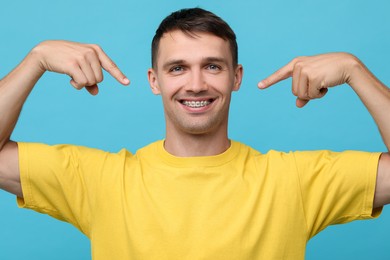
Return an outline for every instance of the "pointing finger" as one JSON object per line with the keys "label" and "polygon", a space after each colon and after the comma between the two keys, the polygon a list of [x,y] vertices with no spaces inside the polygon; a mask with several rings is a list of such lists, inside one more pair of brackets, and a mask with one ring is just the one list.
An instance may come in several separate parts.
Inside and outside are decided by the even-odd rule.
{"label": "pointing finger", "polygon": [[294,59],[286,65],[275,72],[271,75],[264,79],[258,83],[258,87],[261,89],[264,89],[269,87],[275,84],[292,76],[292,74],[296,60]]}
{"label": "pointing finger", "polygon": [[119,82],[124,85],[128,85],[130,82],[128,78],[124,75],[118,67],[105,53],[99,46],[95,45],[93,45],[93,47],[97,53],[100,61],[103,68],[104,69],[110,74]]}

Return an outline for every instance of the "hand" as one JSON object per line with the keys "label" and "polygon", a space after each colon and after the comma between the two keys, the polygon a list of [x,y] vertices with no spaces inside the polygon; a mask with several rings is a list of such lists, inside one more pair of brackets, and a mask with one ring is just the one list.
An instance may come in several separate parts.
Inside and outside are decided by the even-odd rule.
{"label": "hand", "polygon": [[267,88],[287,78],[292,77],[292,92],[297,97],[296,106],[301,108],[307,104],[310,100],[323,97],[327,92],[329,87],[333,87],[345,83],[349,83],[352,69],[359,59],[348,53],[329,53],[315,56],[305,57],[299,57],[294,59],[286,65],[265,79],[259,82],[258,86],[261,90]]}
{"label": "hand", "polygon": [[122,73],[116,65],[104,52],[98,45],[90,44],[83,44],[65,41],[46,41],[41,43],[33,49],[32,53],[37,55],[42,72],[46,71],[50,71],[69,75],[71,77],[70,84],[77,89],[81,89],[84,87],[93,95],[98,94],[98,83],[102,82],[103,78],[102,67],[119,82],[124,85],[128,85],[130,83],[126,76]]}

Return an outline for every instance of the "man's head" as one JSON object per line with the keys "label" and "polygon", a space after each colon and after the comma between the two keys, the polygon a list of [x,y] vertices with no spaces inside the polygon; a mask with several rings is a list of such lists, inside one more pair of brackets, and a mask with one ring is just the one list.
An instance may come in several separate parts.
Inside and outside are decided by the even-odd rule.
{"label": "man's head", "polygon": [[200,8],[194,8],[190,9],[184,9],[174,12],[163,20],[157,30],[152,42],[152,67],[156,69],[156,65],[160,41],[164,34],[177,30],[179,30],[188,35],[194,37],[198,33],[209,33],[225,40],[229,42],[233,63],[235,67],[238,63],[238,49],[236,39],[236,35],[227,23],[219,17],[210,12]]}
{"label": "man's head", "polygon": [[229,106],[232,92],[239,89],[243,74],[243,67],[237,63],[237,47],[234,33],[226,23],[210,12],[197,8],[175,12],[163,21],[153,40],[153,68],[148,70],[148,79],[153,93],[162,96],[166,121],[166,144],[171,140],[177,140],[179,136],[217,136],[223,142],[227,142],[227,127]]}

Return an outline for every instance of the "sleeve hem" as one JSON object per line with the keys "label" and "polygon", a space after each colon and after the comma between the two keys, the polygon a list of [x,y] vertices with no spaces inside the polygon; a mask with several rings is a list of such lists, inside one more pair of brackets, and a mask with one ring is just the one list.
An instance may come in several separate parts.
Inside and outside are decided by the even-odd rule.
{"label": "sleeve hem", "polygon": [[365,202],[363,206],[363,217],[370,218],[378,218],[380,215],[382,211],[383,207],[375,208],[373,208],[374,199],[375,195],[376,184],[377,178],[377,174],[378,164],[381,153],[373,153],[370,157],[370,158],[367,164],[367,170],[368,174],[367,178],[368,178],[366,190]]}
{"label": "sleeve hem", "polygon": [[29,147],[24,144],[26,143],[18,142],[18,148],[19,164],[20,178],[23,196],[23,198],[17,198],[17,204],[19,208],[29,208],[31,207],[29,206],[34,204],[33,196],[32,195],[30,183],[30,179],[28,165],[28,156],[25,155],[28,154],[27,148]]}

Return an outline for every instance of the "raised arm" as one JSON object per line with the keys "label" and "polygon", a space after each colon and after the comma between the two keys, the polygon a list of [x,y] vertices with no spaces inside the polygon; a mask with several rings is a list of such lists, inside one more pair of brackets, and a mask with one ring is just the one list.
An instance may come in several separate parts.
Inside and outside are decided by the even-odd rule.
{"label": "raised arm", "polygon": [[97,84],[103,80],[102,68],[107,71],[123,85],[128,85],[129,81],[110,58],[106,55],[100,47],[96,45],[78,43],[63,41],[46,41],[36,46],[16,68],[0,81],[0,188],[23,198],[20,182],[20,176],[18,164],[18,157],[17,144],[9,140],[15,126],[23,105],[34,86],[39,79],[46,71],[50,71],[69,75],[71,77],[70,84],[77,89],[85,88],[93,95],[98,94],[98,88]]}
{"label": "raised arm", "polygon": [[380,133],[387,148],[387,153],[383,153],[380,159],[378,167],[378,173],[374,204],[374,208],[390,203],[390,118],[389,114],[390,108],[390,90],[371,73],[359,59],[352,55],[347,53],[330,53],[308,57],[300,57],[295,59],[265,79],[259,82],[258,86],[261,90],[267,88],[278,82],[287,78],[292,77],[292,92],[297,97],[296,104],[299,108],[305,106],[310,100],[323,97],[327,92],[329,88],[345,83],[350,85],[360,98],[374,119],[379,129]]}

